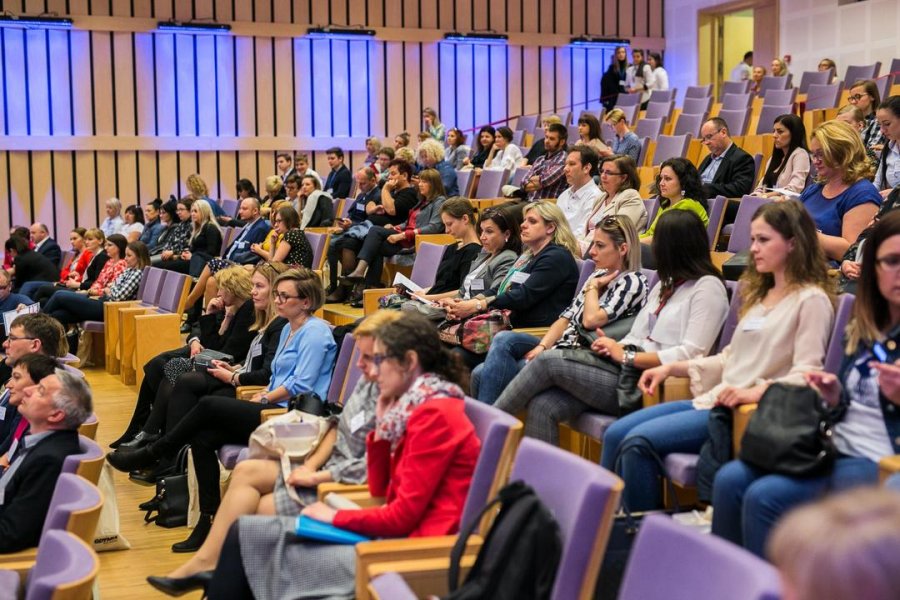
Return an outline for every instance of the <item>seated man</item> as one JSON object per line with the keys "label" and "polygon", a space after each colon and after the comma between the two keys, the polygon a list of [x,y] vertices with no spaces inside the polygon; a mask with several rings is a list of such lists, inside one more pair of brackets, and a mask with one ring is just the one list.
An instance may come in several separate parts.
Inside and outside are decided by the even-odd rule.
{"label": "seated man", "polygon": [[[12,310],[21,304],[31,305],[34,302],[27,296],[17,293],[12,293],[12,282],[10,274],[7,271],[0,269],[0,313]],[[2,333],[5,339],[6,332]]]}
{"label": "seated man", "polygon": [[38,353],[29,353],[19,358],[14,364],[11,378],[7,381],[4,392],[8,394],[8,407],[15,410],[12,433],[4,440],[0,440],[0,473],[4,469],[9,467],[9,453],[14,444],[21,443],[21,439],[29,433],[28,422],[20,417],[18,409],[24,396],[24,390],[29,387],[35,385],[45,377],[53,374],[60,365],[55,358]]}
{"label": "seated man", "polygon": [[544,140],[545,154],[537,159],[523,179],[521,189],[525,194],[525,198],[530,202],[546,199],[558,198],[567,186],[564,171],[567,153],[565,152],[568,133],[566,127],[560,124],[553,123],[548,126]]}
{"label": "seated man", "polygon": [[586,145],[579,144],[568,150],[564,171],[566,180],[569,185],[558,197],[557,206],[563,211],[572,232],[579,236],[585,231],[588,219],[595,206],[595,202],[601,197],[601,191],[595,183],[593,177],[596,173],[599,158],[594,149]]}
{"label": "seated man", "polygon": [[62,257],[62,252],[60,247],[56,241],[50,236],[49,231],[46,225],[42,223],[33,223],[30,228],[30,236],[34,244],[34,251],[45,256],[55,265],[59,265]]}
{"label": "seated man", "polygon": [[53,282],[59,280],[59,271],[58,262],[55,263],[35,250],[30,249],[28,240],[18,236],[12,236],[5,243],[6,253],[13,256],[13,267],[11,271],[15,279],[14,291],[18,292],[25,283],[30,281],[47,282]]}
{"label": "seated man", "polygon": [[344,274],[353,270],[356,264],[356,253],[359,249],[359,240],[364,239],[371,222],[367,223],[366,205],[380,195],[380,189],[378,185],[378,174],[370,167],[364,167],[355,173],[358,195],[351,205],[346,218],[337,219],[333,228],[328,250],[327,257],[330,270],[330,284],[327,290],[329,297],[328,302],[342,302],[344,297],[334,295],[337,289],[338,263],[340,259]]}
{"label": "seated man", "polygon": [[29,424],[30,432],[10,453],[10,465],[0,477],[0,552],[13,552],[37,545],[57,480],[66,457],[80,452],[78,428],[92,412],[91,392],[84,379],[59,368],[55,373],[42,379],[39,384],[26,389],[19,410]]}
{"label": "seated man", "polygon": [[[711,152],[701,163],[698,170],[701,176],[704,199],[710,199],[720,195],[728,198],[740,198],[751,193],[755,178],[755,161],[748,153],[734,144],[730,136],[727,124],[722,118],[714,117],[705,122],[701,129],[701,141]],[[737,213],[737,203],[729,203],[726,207],[725,224],[733,223]]]}
{"label": "seated man", "polygon": [[326,158],[331,169],[323,186],[323,190],[329,194],[332,198],[339,199],[343,199],[349,196],[352,180],[350,171],[344,163],[344,154],[342,149],[338,147],[331,147],[326,152]]}

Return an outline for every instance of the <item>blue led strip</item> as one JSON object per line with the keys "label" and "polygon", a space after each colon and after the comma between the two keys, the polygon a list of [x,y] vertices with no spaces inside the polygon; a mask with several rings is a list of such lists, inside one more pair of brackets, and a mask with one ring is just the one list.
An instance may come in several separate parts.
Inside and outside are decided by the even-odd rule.
{"label": "blue led strip", "polygon": [[[2,85],[3,89],[4,108],[5,108],[3,116],[4,124],[4,134],[9,136],[9,114],[8,105],[7,82],[8,77],[5,76],[6,68],[6,42],[5,37],[6,31],[0,28],[0,60],[2,63],[4,74]],[[7,166],[7,172],[9,172],[8,164]],[[8,152],[7,154],[7,164],[8,162]],[[70,86],[71,91],[72,86]]]}
{"label": "blue led strip", "polygon": [[[52,80],[52,63],[50,49],[49,30],[44,33],[45,39],[45,51],[47,59],[47,92],[49,127],[49,135],[54,135],[53,107]],[[51,153],[51,171],[53,166],[52,155]],[[53,186],[54,190],[54,196],[55,194],[55,186]],[[54,221],[55,219],[55,211],[54,213]]]}

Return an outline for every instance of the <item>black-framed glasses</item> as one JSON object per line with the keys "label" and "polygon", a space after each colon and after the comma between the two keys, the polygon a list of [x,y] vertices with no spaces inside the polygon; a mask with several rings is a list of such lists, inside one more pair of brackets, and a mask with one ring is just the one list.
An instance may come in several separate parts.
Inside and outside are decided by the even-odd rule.
{"label": "black-framed glasses", "polygon": [[621,172],[615,171],[601,170],[601,176],[605,175],[606,176],[621,176],[624,174]]}
{"label": "black-framed glasses", "polygon": [[291,299],[298,299],[301,297],[298,295],[291,295],[281,292],[274,292],[273,297],[275,302],[285,303]]}
{"label": "black-framed glasses", "polygon": [[889,254],[882,257],[874,259],[877,266],[886,271],[891,272],[896,272],[900,267],[900,254]]}
{"label": "black-framed glasses", "polygon": [[861,99],[869,95],[869,94],[865,93],[863,94],[855,94],[848,97],[848,101],[853,103],[857,102]]}
{"label": "black-framed glasses", "polygon": [[28,336],[23,336],[7,335],[7,340],[11,342],[13,341],[22,340],[34,340],[38,339],[36,337]]}

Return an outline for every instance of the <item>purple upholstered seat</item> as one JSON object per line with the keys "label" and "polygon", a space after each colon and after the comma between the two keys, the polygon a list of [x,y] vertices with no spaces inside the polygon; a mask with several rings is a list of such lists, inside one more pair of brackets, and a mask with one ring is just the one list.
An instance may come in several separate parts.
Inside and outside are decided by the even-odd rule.
{"label": "purple upholstered seat", "polygon": [[781,597],[780,577],[774,567],[743,549],[716,536],[705,535],[677,523],[664,515],[651,515],[645,518],[632,550],[618,598],[620,600],[660,600],[714,598],[727,598],[731,600],[776,600]]}
{"label": "purple upholstered seat", "polygon": [[94,551],[83,541],[71,533],[64,531],[50,531],[43,535],[39,546],[35,565],[30,573],[26,586],[26,600],[51,600],[57,591],[80,584],[88,591],[99,567],[99,559]]}
{"label": "purple upholstered seat", "polygon": [[682,115],[707,115],[711,109],[713,99],[710,95],[709,97],[695,98],[685,98],[682,108]]}
{"label": "purple upholstered seat", "polygon": [[67,456],[63,463],[62,472],[74,474],[77,472],[81,462],[87,460],[93,460],[104,456],[104,452],[96,442],[84,436],[79,436],[80,453]]}
{"label": "purple upholstered seat", "polygon": [[683,487],[693,486],[696,485],[696,468],[699,457],[697,454],[684,453],[672,453],[667,455],[664,460],[667,475],[673,482]]}
{"label": "purple upholstered seat", "polygon": [[575,431],[598,441],[602,440],[607,429],[617,420],[611,416],[589,411],[585,411],[569,423],[570,427]]}
{"label": "purple upholstered seat", "polygon": [[669,136],[665,135],[659,135],[656,141],[657,143],[652,162],[653,166],[657,166],[669,158],[681,157],[685,156],[691,139],[690,135]]}
{"label": "purple upholstered seat", "polygon": [[696,86],[689,86],[686,91],[685,95],[685,99],[702,98],[711,97],[712,91],[712,84],[706,84],[708,85]]}
{"label": "purple upholstered seat", "polygon": [[323,263],[325,258],[326,246],[328,235],[324,233],[317,233],[308,231],[304,231],[304,235],[312,248],[313,252],[312,267],[314,269],[319,269],[323,268]]}
{"label": "purple upholstered seat", "polygon": [[813,110],[833,108],[838,106],[840,97],[843,90],[843,82],[838,82],[833,84],[813,84],[809,86],[807,94],[806,110]]}
{"label": "purple upholstered seat", "polygon": [[99,504],[102,498],[98,488],[85,479],[71,472],[64,471],[59,475],[42,529],[42,537],[50,530],[63,530],[68,527],[70,518],[73,512],[83,511]]}
{"label": "purple upholstered seat", "polygon": [[703,112],[695,114],[682,113],[677,119],[673,133],[674,136],[689,135],[695,138],[699,138],[702,125],[707,120],[707,113]]}
{"label": "purple upholstered seat", "polygon": [[807,94],[811,85],[827,85],[831,82],[832,74],[829,69],[828,71],[805,71],[801,74],[801,78],[799,86],[799,94]]}
{"label": "purple upholstered seat", "polygon": [[870,65],[851,65],[847,67],[843,81],[848,89],[854,85],[857,81],[868,80],[873,80],[877,78],[880,71],[881,63],[880,61]]}
{"label": "purple upholstered seat", "polygon": [[486,199],[499,198],[501,194],[501,188],[509,179],[509,170],[484,169],[481,173],[473,198],[478,199]]}

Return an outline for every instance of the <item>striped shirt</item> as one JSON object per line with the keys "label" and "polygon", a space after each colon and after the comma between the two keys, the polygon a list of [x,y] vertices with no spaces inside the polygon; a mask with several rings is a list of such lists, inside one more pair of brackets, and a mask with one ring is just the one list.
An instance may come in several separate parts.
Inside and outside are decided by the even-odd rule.
{"label": "striped shirt", "polygon": [[[648,294],[648,283],[643,273],[639,271],[623,272],[611,282],[599,297],[599,307],[607,313],[608,321],[611,322],[640,309],[646,302]],[[593,272],[571,304],[560,316],[570,322],[555,347],[559,348],[587,346],[587,341],[580,337],[576,328],[575,323],[583,320],[585,289],[594,278],[607,274],[607,269],[600,268]]]}

